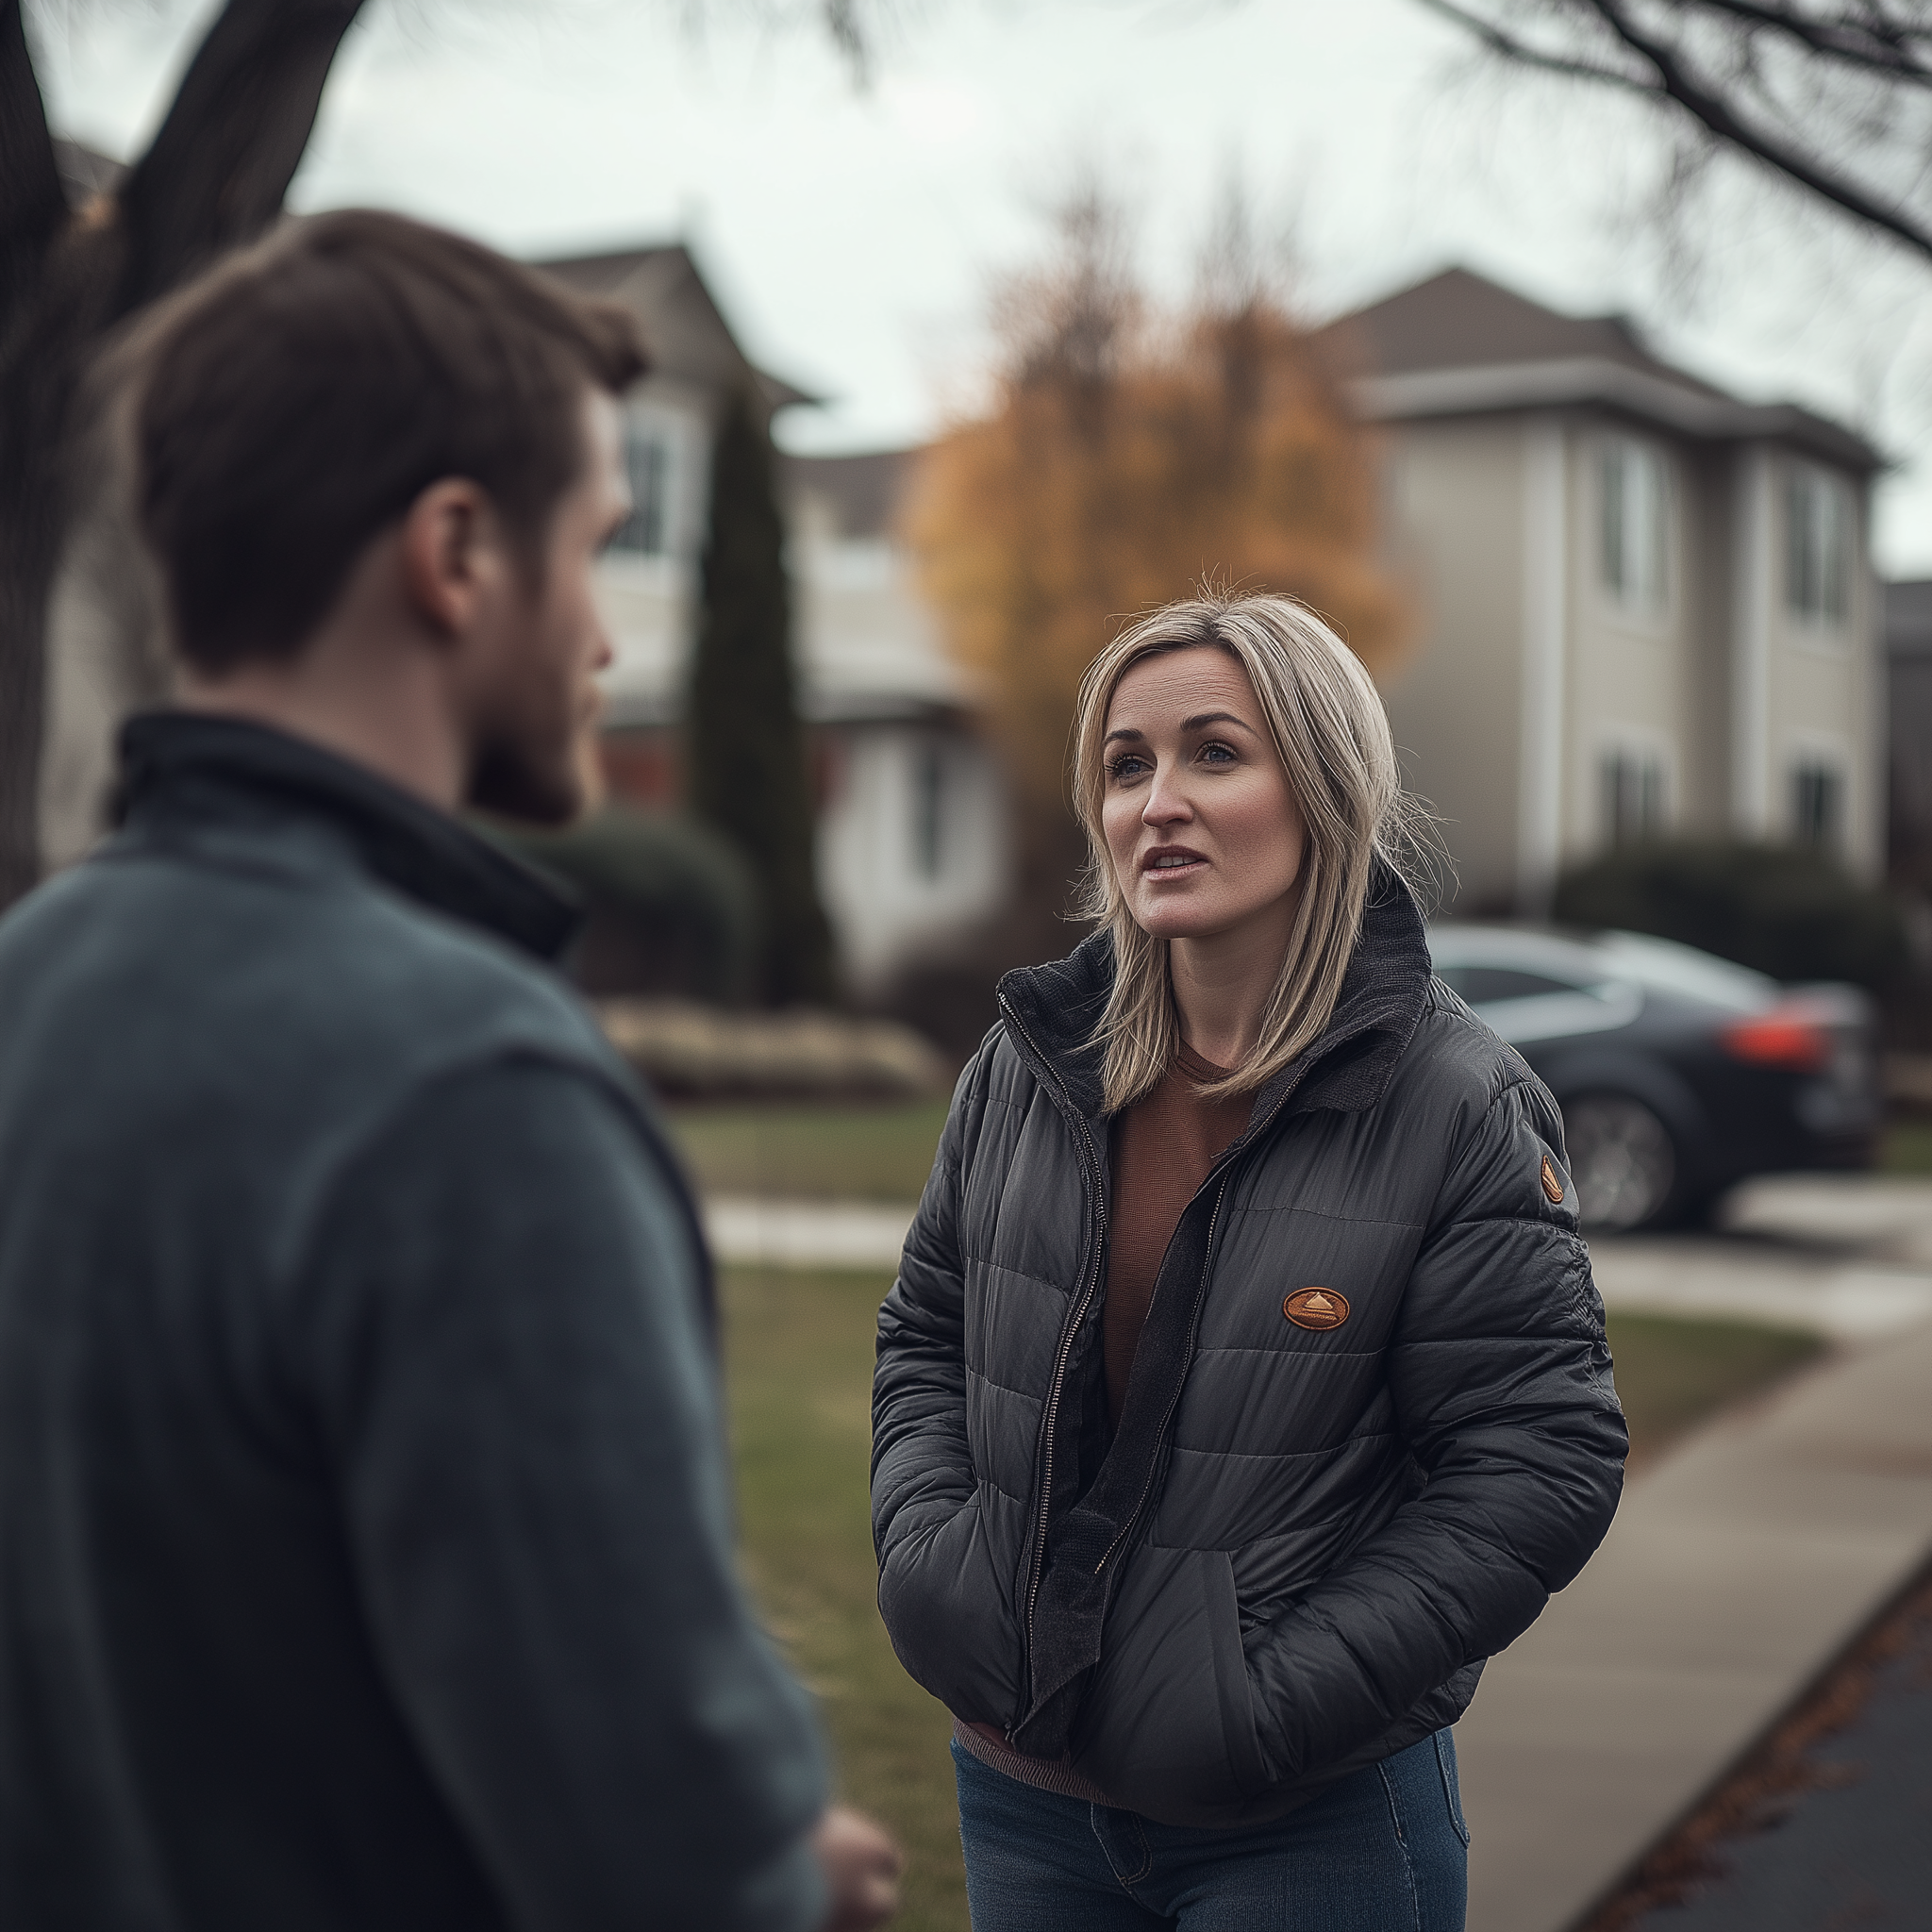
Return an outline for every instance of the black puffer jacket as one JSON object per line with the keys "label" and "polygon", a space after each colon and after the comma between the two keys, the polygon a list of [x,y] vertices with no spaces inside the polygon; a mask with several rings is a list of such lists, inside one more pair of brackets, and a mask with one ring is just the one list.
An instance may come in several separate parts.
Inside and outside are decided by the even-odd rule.
{"label": "black puffer jacket", "polygon": [[[1117,1433],[1108,1441],[1098,1336],[1108,1240],[1108,1129],[1091,1035],[1111,978],[1111,943],[1096,935],[1061,963],[1007,975],[999,1024],[961,1076],[937,1161],[880,1321],[872,1478],[882,1613],[903,1663],[961,1719],[999,1725],[1021,1751],[1061,1756],[1120,1805],[1166,1823],[1227,1825],[1285,1813],[1331,1780],[1397,1751],[1461,1714],[1487,1657],[1518,1636],[1592,1553],[1615,1511],[1627,1443],[1552,1099],[1523,1062],[1433,978],[1414,902],[1393,880],[1382,883],[1324,1037],[1258,1094],[1249,1122],[1184,1212],[1162,1263]],[[1346,1320],[1323,1331],[1284,1317],[1285,1300],[1312,1286],[1346,1300]]]}

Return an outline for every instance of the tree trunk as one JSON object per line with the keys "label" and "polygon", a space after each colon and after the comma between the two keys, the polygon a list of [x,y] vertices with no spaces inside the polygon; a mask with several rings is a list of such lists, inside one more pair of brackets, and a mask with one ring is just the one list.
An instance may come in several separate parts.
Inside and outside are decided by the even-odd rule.
{"label": "tree trunk", "polygon": [[231,0],[208,31],[155,140],[116,197],[68,209],[16,0],[0,0],[0,909],[32,887],[41,868],[37,800],[45,714],[48,603],[70,517],[76,407],[83,378],[103,338],[135,310],[179,285],[220,252],[254,238],[275,217],[307,142],[333,58],[362,0]]}

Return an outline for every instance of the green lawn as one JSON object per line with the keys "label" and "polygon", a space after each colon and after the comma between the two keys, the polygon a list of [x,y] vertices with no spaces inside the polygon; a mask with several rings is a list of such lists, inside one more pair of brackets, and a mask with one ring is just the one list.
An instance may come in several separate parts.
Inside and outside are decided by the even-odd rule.
{"label": "green lawn", "polygon": [[924,1190],[946,1112],[945,1098],[906,1104],[834,1106],[749,1104],[679,1108],[671,1113],[671,1124],[702,1191],[720,1193],[757,1193],[799,1199],[836,1198],[875,1201],[916,1201]]}
{"label": "green lawn", "polygon": [[1881,1141],[1879,1164],[1882,1171],[1897,1174],[1932,1174],[1932,1120],[1918,1118],[1895,1121],[1887,1127]]}
{"label": "green lawn", "polygon": [[1675,1438],[1718,1408],[1758,1391],[1820,1354],[1824,1345],[1816,1336],[1788,1329],[1738,1323],[1612,1312],[1607,1320],[1618,1387],[1631,1432],[1633,1459],[1640,1462],[1654,1457]]}
{"label": "green lawn", "polygon": [[[945,1711],[904,1676],[876,1617],[867,1501],[870,1385],[875,1309],[889,1283],[883,1274],[736,1271],[724,1275],[728,1378],[747,1569],[772,1626],[820,1699],[833,1741],[841,1795],[888,1822],[909,1854],[905,1926],[911,1932],[967,1932]],[[1713,1408],[1762,1387],[1816,1351],[1810,1338],[1740,1324],[1620,1316],[1610,1320],[1619,1380],[1640,1456],[1648,1455]]]}
{"label": "green lawn", "polygon": [[823,1701],[841,1797],[886,1821],[907,1851],[906,1909],[897,1924],[914,1932],[965,1932],[968,1924],[955,1809],[948,1713],[903,1674],[877,1616],[868,1504],[870,1391],[875,1316],[890,1279],[871,1274],[733,1271],[724,1276],[728,1383],[747,1569],[769,1622],[805,1679]]}

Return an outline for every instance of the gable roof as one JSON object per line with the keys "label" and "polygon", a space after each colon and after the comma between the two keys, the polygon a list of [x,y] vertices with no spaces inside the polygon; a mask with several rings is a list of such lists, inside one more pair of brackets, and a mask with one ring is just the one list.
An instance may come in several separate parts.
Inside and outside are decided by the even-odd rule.
{"label": "gable roof", "polygon": [[616,301],[630,308],[640,321],[654,373],[683,379],[708,389],[724,389],[750,375],[769,410],[824,400],[752,364],[742,352],[686,244],[673,242],[589,256],[540,260],[530,264],[580,293]]}
{"label": "gable roof", "polygon": [[1664,377],[1717,398],[1724,392],[1662,361],[1651,352],[1629,319],[1621,315],[1574,317],[1549,308],[1466,269],[1457,266],[1353,313],[1335,326],[1361,351],[1365,361],[1382,375],[1594,357]]}
{"label": "gable roof", "polygon": [[837,537],[846,541],[875,540],[891,536],[907,479],[917,450],[892,449],[831,456],[780,455],[780,475],[792,495],[816,499],[829,513]]}
{"label": "gable roof", "polygon": [[1684,436],[1709,441],[1780,440],[1861,475],[1882,467],[1885,460],[1867,441],[1843,425],[1796,405],[1751,405],[1657,357],[1626,316],[1576,317],[1550,309],[1464,268],[1457,266],[1341,318],[1322,332],[1342,368],[1354,374],[1353,392],[1359,412],[1372,420],[1392,421],[1570,406],[1597,406],[1644,420]]}

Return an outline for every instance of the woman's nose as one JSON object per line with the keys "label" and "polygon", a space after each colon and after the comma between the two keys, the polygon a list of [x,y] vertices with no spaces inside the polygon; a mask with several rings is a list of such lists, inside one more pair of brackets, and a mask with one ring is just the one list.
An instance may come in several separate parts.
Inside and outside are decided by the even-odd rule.
{"label": "woman's nose", "polygon": [[1171,774],[1164,770],[1158,771],[1142,811],[1142,822],[1151,825],[1168,824],[1191,817],[1191,808],[1180,787],[1175,784]]}

